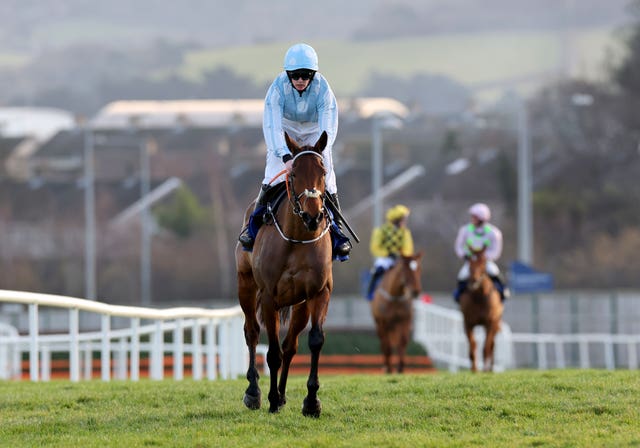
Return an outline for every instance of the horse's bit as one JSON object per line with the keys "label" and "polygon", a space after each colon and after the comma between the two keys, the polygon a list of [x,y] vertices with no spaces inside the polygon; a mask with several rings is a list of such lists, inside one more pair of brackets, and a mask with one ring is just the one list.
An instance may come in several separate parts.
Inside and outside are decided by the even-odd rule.
{"label": "horse's bit", "polygon": [[[393,296],[387,291],[383,288],[381,286],[377,288],[386,300],[393,302],[405,301],[410,299],[410,296],[406,292],[406,276],[405,278],[405,282],[403,290],[404,290],[403,294],[398,296]],[[418,264],[416,260],[412,260],[409,264],[409,268],[414,271],[418,268]]]}

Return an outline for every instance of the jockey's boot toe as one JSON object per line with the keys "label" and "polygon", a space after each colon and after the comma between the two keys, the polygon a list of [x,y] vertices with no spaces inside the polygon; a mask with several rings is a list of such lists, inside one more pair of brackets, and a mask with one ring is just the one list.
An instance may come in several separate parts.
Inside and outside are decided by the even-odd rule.
{"label": "jockey's boot toe", "polygon": [[337,246],[336,251],[339,256],[347,256],[349,255],[352,248],[351,242],[347,241]]}
{"label": "jockey's boot toe", "polygon": [[248,250],[252,249],[254,242],[254,240],[249,233],[248,228],[245,228],[240,235],[239,234],[238,240],[244,248]]}

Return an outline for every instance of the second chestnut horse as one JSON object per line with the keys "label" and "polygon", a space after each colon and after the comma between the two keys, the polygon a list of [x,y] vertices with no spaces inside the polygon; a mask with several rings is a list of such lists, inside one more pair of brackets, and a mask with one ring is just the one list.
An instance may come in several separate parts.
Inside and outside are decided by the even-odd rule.
{"label": "second chestnut horse", "polygon": [[371,302],[371,308],[384,360],[385,373],[392,373],[392,355],[394,351],[397,356],[397,370],[399,374],[404,371],[406,350],[410,339],[413,316],[413,306],[412,299],[417,298],[421,291],[421,264],[422,252],[411,256],[400,256],[392,267],[384,273]]}

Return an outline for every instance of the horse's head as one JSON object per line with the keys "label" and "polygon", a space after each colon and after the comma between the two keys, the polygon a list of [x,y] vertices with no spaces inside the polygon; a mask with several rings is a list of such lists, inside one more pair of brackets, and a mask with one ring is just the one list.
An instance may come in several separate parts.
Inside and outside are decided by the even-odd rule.
{"label": "horse's head", "polygon": [[422,252],[409,256],[402,256],[398,262],[401,266],[405,286],[410,292],[413,299],[417,298],[422,290],[421,285],[421,264]]}
{"label": "horse's head", "polygon": [[485,255],[486,245],[479,249],[468,246],[469,252],[470,254],[468,258],[469,268],[469,281],[470,289],[475,290],[479,288],[486,275],[486,257]]}
{"label": "horse's head", "polygon": [[326,172],[323,162],[322,151],[326,148],[328,137],[324,131],[314,146],[300,146],[285,133],[285,140],[293,156],[292,170],[289,176],[290,187],[290,200],[293,206],[294,213],[301,217],[307,230],[314,231],[318,229],[325,216],[324,204],[325,184],[325,176]]}

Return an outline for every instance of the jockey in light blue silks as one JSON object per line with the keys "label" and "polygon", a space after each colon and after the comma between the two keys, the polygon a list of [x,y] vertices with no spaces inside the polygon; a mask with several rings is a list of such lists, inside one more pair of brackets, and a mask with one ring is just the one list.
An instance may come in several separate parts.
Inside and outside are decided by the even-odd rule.
{"label": "jockey in light blue silks", "polygon": [[469,264],[467,260],[470,255],[469,247],[478,250],[485,246],[486,267],[487,273],[491,278],[500,292],[502,301],[509,296],[509,290],[505,286],[500,274],[500,271],[496,263],[502,252],[503,241],[501,231],[495,226],[489,223],[491,216],[490,208],[485,203],[476,203],[470,207],[469,212],[471,218],[471,222],[461,227],[458,232],[454,248],[457,256],[465,261],[458,274],[458,285],[454,295],[454,300],[458,303],[460,294],[466,289],[467,283],[469,276]]}
{"label": "jockey in light blue silks", "polygon": [[[285,180],[284,174],[271,182],[283,169],[291,170],[292,156],[286,144],[284,136],[284,131],[300,145],[314,145],[323,131],[327,132],[328,142],[323,154],[323,160],[326,171],[326,189],[331,203],[326,202],[329,207],[334,206],[340,211],[337,193],[337,188],[332,156],[332,148],[338,131],[338,110],[337,101],[328,82],[318,71],[318,58],[314,49],[309,45],[301,43],[289,48],[284,57],[284,71],[277,76],[269,88],[265,99],[263,121],[263,132],[267,148],[265,174],[253,214],[266,204],[269,189]],[[336,249],[338,255],[346,259],[351,249],[351,243],[341,230],[341,220],[332,209],[336,226],[332,226],[332,232],[339,235],[332,235],[337,242]],[[246,227],[240,235],[239,240],[245,250],[252,250],[254,238]]]}

